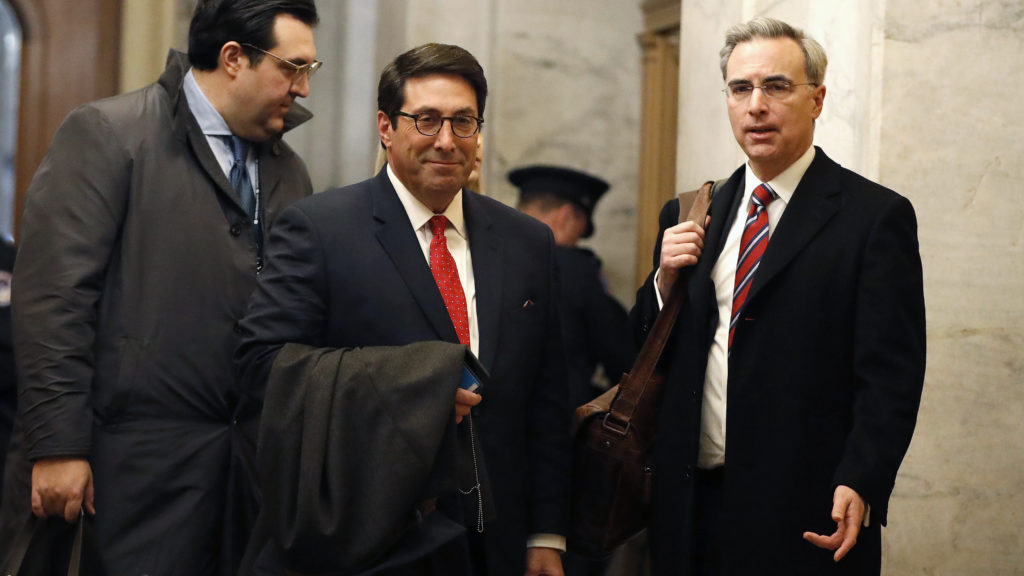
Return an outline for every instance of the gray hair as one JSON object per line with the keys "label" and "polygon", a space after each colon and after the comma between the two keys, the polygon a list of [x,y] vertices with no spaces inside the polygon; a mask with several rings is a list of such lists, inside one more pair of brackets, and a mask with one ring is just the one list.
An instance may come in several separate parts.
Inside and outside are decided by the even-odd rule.
{"label": "gray hair", "polygon": [[827,55],[820,44],[801,30],[781,21],[767,17],[757,17],[748,22],[734,25],[726,33],[725,45],[720,51],[720,63],[723,79],[726,79],[728,61],[735,47],[739,44],[757,39],[764,39],[787,38],[792,39],[800,45],[805,57],[805,72],[809,83],[819,85],[823,84],[827,63]]}

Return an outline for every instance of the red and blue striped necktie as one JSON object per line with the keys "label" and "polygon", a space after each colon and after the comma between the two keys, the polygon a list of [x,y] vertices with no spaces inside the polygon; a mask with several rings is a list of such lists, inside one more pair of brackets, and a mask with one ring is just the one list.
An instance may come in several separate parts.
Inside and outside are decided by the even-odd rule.
{"label": "red and blue striped necktie", "polygon": [[731,319],[729,333],[729,346],[731,350],[736,325],[745,303],[754,277],[769,240],[769,226],[767,207],[778,195],[767,183],[763,183],[754,190],[752,197],[752,204],[748,212],[741,241],[735,280]]}

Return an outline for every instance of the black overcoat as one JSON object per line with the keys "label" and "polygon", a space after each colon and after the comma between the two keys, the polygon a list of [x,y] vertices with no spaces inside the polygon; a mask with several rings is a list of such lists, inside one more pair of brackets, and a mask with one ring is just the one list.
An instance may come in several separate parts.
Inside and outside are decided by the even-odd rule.
{"label": "black overcoat", "polygon": [[[922,273],[913,207],[905,198],[838,165],[818,149],[770,239],[734,335],[728,369],[725,494],[724,576],[773,575],[879,574],[880,568],[880,527],[886,523],[889,498],[916,422],[925,368],[925,324]],[[703,256],[693,272],[687,299],[668,347],[669,377],[660,415],[654,465],[654,500],[650,529],[654,575],[685,575],[690,560],[694,506],[693,483],[698,451],[703,383],[709,350],[719,315],[710,274],[743,194],[744,168],[739,168],[714,196]],[[831,535],[837,527],[830,517],[833,491],[838,484],[854,488],[871,507],[870,524],[846,559],[834,564],[831,551],[817,549],[802,539],[804,530]],[[652,276],[640,290],[633,318],[641,335],[648,330],[657,311]],[[677,222],[678,204],[673,201],[661,212],[661,231]]]}

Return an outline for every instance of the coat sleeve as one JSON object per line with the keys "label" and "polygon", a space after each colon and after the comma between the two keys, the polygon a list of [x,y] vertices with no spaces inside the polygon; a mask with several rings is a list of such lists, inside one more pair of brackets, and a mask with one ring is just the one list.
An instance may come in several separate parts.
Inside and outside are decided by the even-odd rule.
{"label": "coat sleeve", "polygon": [[600,265],[596,262],[590,269],[589,279],[584,284],[584,307],[588,312],[584,320],[587,324],[586,333],[589,340],[588,348],[602,367],[612,384],[617,383],[623,374],[630,370],[636,353],[635,347],[630,336],[630,326],[627,312],[617,300],[605,291],[600,279]]}
{"label": "coat sleeve", "polygon": [[571,425],[566,367],[561,327],[559,270],[556,259],[553,237],[548,233],[547,252],[550,274],[547,300],[551,303],[546,321],[546,340],[541,377],[535,382],[527,415],[530,420],[528,428],[528,447],[530,458],[531,521],[528,529],[531,534],[567,534],[569,515],[568,504],[571,455],[569,434]]}
{"label": "coat sleeve", "polygon": [[630,314],[630,318],[635,342],[638,349],[646,339],[660,310],[655,293],[656,289],[654,279],[660,263],[660,254],[662,238],[666,229],[678,223],[679,211],[679,202],[674,199],[669,201],[663,206],[659,218],[659,233],[653,250],[652,265],[652,270],[644,284],[638,290],[635,304]]}
{"label": "coat sleeve", "polygon": [[108,120],[95,106],[87,105],[76,110],[62,123],[27,193],[12,299],[13,326],[17,364],[21,376],[19,406],[25,422],[26,454],[32,460],[48,457],[89,455],[91,447],[92,414],[89,402],[94,371],[93,349],[98,312],[112,252],[118,241],[126,209],[131,168],[130,158]]}
{"label": "coat sleeve", "polygon": [[241,340],[235,354],[236,371],[247,394],[262,402],[267,379],[278,351],[287,343],[303,344],[316,347],[323,346],[323,328],[326,322],[327,308],[327,283],[323,251],[313,226],[305,212],[293,205],[281,213],[272,226],[266,246],[266,263],[250,301],[248,312],[240,324]]}
{"label": "coat sleeve", "polygon": [[854,370],[859,386],[854,406],[853,425],[847,439],[843,457],[834,477],[834,485],[846,485],[857,491],[872,506],[872,517],[885,525],[888,502],[899,466],[908,448],[915,425],[922,392],[925,371],[926,339],[922,268],[917,238],[917,224],[913,208],[905,198],[894,196],[875,225],[865,251],[856,304]]}

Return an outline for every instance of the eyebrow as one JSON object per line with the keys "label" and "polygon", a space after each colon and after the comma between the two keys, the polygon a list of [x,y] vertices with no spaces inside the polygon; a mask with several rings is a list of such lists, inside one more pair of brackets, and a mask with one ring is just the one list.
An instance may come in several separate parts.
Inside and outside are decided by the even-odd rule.
{"label": "eyebrow", "polygon": [[[465,107],[454,112],[451,116],[471,116],[476,117],[477,115],[473,108]],[[437,109],[432,107],[420,108],[414,113],[421,114],[431,113],[439,115],[444,115]]]}
{"label": "eyebrow", "polygon": [[[762,84],[767,82],[778,81],[795,82],[790,78],[783,74],[776,74],[763,78]],[[750,85],[754,84],[750,80],[744,79],[735,79],[728,81],[727,86],[746,85]]]}
{"label": "eyebrow", "polygon": [[294,58],[289,58],[284,56],[280,56],[284,59],[294,64],[301,65],[305,65],[310,62],[304,58],[300,57]]}

